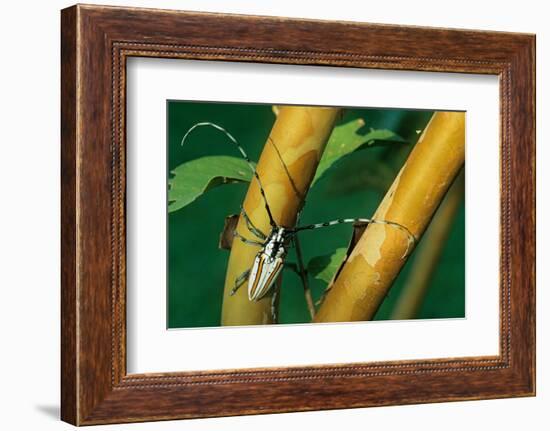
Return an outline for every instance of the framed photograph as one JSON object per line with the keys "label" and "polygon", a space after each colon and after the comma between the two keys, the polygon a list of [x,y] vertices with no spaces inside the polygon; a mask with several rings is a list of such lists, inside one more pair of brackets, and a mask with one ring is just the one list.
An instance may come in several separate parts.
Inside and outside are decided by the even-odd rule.
{"label": "framed photograph", "polygon": [[535,395],[535,39],[534,35],[157,10],[79,5],[62,10],[62,347],[62,420],[81,425],[527,396]]}

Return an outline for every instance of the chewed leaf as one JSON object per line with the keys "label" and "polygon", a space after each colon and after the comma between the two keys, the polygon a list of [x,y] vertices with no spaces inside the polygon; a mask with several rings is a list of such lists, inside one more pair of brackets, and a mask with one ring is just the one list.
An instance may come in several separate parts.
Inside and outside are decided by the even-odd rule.
{"label": "chewed leaf", "polygon": [[341,265],[346,255],[346,248],[337,248],[332,254],[319,256],[312,258],[309,262],[307,266],[308,273],[312,275],[313,277],[321,280],[327,283],[327,284],[331,282],[336,272]]}
{"label": "chewed leaf", "polygon": [[172,171],[173,177],[168,180],[169,187],[168,196],[168,211],[173,212],[180,209],[189,204],[211,188],[224,184],[239,182],[250,182],[252,178],[253,173],[246,161],[239,158],[227,156],[209,156],[192,160],[181,164]]}
{"label": "chewed leaf", "polygon": [[314,178],[312,183],[312,187],[330,167],[340,159],[356,150],[371,146],[375,146],[392,142],[398,142],[403,143],[407,142],[401,137],[388,129],[372,129],[366,133],[359,133],[359,131],[365,124],[362,119],[356,119],[337,126],[333,130],[319,164]]}

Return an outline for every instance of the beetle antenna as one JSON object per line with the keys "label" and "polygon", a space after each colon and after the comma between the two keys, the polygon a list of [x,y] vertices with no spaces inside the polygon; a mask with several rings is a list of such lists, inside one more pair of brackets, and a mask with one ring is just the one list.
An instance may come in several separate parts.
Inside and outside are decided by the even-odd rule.
{"label": "beetle antenna", "polygon": [[182,147],[191,132],[200,127],[211,127],[225,134],[228,139],[236,146],[240,153],[242,157],[247,163],[254,175],[258,183],[262,197],[264,201],[266,211],[268,215],[270,221],[270,225],[273,227],[278,226],[275,222],[269,205],[267,199],[262,183],[254,165],[249,158],[247,154],[244,149],[237,141],[227,130],[220,126],[214,123],[208,122],[200,122],[193,125],[185,134],[182,139],[181,143]]}

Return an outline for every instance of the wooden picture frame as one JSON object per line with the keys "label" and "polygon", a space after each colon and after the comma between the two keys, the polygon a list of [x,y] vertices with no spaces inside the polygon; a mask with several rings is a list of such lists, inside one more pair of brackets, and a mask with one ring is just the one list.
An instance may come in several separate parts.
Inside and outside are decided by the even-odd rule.
{"label": "wooden picture frame", "polygon": [[[62,11],[61,43],[62,55],[62,183],[62,344],[61,419],[79,425],[328,409],[525,396],[535,395],[535,36],[524,34],[304,20],[204,13],[77,5]],[[500,247],[500,355],[373,363],[131,375],[126,374],[125,194],[125,64],[130,56],[354,67],[380,69],[453,72],[499,75],[500,83],[501,188]]]}

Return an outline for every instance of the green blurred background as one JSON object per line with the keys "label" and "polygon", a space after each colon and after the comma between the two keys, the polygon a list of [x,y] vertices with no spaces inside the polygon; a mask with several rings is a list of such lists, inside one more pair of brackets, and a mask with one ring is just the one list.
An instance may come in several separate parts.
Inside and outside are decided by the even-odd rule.
{"label": "green blurred background", "polygon": [[[219,326],[225,273],[229,252],[218,248],[218,241],[227,215],[238,213],[248,186],[246,182],[215,187],[184,208],[168,214],[168,328],[178,328]],[[403,162],[433,113],[433,111],[392,109],[347,109],[341,123],[356,118],[365,119],[364,129],[390,129],[409,143],[385,143],[358,150],[336,164],[309,192],[300,224],[316,223],[344,217],[369,217],[373,214]],[[253,161],[257,161],[275,120],[271,105],[167,101],[168,157],[169,172],[186,161],[204,156],[219,155],[238,156],[238,152],[222,133],[211,128],[200,128],[190,135],[184,146],[180,146],[183,135],[197,122],[212,122],[227,129],[246,150]],[[462,202],[417,318],[456,318],[465,316],[465,225],[464,202]],[[306,264],[313,257],[332,253],[336,248],[347,247],[353,229],[349,224],[302,232],[300,237]],[[296,273],[286,270],[280,300],[279,323],[305,323],[310,321],[306,306],[301,282]],[[385,320],[389,318],[415,258],[414,251],[376,315],[374,320]],[[326,286],[325,282],[309,277],[314,300],[319,299]],[[294,254],[291,250],[287,258],[295,262]]]}

